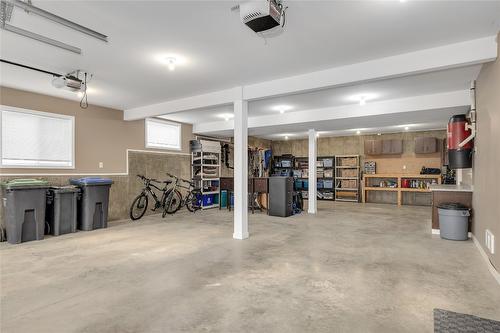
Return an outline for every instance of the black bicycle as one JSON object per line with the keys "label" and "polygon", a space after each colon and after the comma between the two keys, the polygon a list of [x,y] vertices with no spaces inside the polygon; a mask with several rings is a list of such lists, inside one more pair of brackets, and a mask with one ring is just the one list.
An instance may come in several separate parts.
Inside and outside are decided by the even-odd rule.
{"label": "black bicycle", "polygon": [[[171,174],[167,173],[167,175],[175,180],[174,185],[171,192],[169,192],[165,198],[163,206],[163,210],[162,217],[164,217],[168,214],[173,214],[179,210],[182,206],[186,206],[187,209],[191,212],[195,212],[201,208],[200,202],[201,196],[201,189],[196,189],[193,181],[183,179]],[[184,198],[177,188],[183,188],[188,190],[186,197]],[[183,184],[188,184],[187,186]]]}
{"label": "black bicycle", "polygon": [[[154,201],[154,207],[151,211],[155,211],[160,208],[163,208],[167,198],[172,191],[177,191],[168,187],[172,182],[171,180],[161,181],[154,179],[147,178],[142,175],[136,175],[140,180],[144,182],[144,187],[140,194],[134,199],[132,204],[130,208],[130,218],[135,221],[143,217],[147,209],[149,200],[148,197],[151,196]],[[159,199],[155,192],[152,188],[153,188],[161,192],[161,196]],[[170,209],[180,209],[175,207],[175,201]],[[163,188],[161,188],[155,184],[163,184]],[[180,196],[180,193],[177,194]]]}

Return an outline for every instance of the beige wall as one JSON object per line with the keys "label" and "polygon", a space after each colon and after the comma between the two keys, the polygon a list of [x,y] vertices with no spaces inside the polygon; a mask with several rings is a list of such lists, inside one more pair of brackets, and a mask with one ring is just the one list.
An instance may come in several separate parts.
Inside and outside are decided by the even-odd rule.
{"label": "beige wall", "polygon": [[[353,154],[361,155],[362,164],[366,160],[375,161],[377,164],[377,173],[419,173],[423,166],[437,168],[441,168],[441,152],[433,154],[420,154],[416,155],[414,152],[414,142],[416,137],[430,136],[435,137],[441,140],[446,137],[446,130],[441,130],[437,131],[407,132],[402,133],[384,134],[380,136],[374,135],[361,135],[341,137],[320,137],[318,140],[318,156]],[[402,139],[404,143],[403,146],[403,154],[400,156],[364,156],[364,141],[370,139]],[[306,138],[302,140],[274,141],[272,143],[273,155],[291,154],[295,156],[304,157],[308,156],[308,142]],[[406,169],[402,168],[406,165]]]}
{"label": "beige wall", "polygon": [[[145,150],[145,140],[144,121],[123,121],[123,112],[119,110],[91,105],[86,109],[81,109],[78,102],[4,87],[0,87],[0,104],[10,106],[73,116],[75,117],[75,169],[12,169],[6,168],[0,169],[1,174],[24,174],[55,173],[59,174],[112,173],[126,173],[126,149]],[[189,141],[192,137],[192,125],[182,124],[182,152],[189,153]],[[103,168],[99,168],[99,162],[103,162]],[[147,150],[156,151],[148,148]]]}
{"label": "beige wall", "polygon": [[[477,80],[476,92],[477,102],[477,135],[475,141],[476,151],[474,161],[474,190],[473,197],[474,223],[472,231],[485,250],[485,230],[490,229],[496,237],[496,255],[488,254],[493,265],[500,271],[500,178],[499,174],[500,166],[500,59],[483,66]],[[496,41],[500,41],[500,35]]]}

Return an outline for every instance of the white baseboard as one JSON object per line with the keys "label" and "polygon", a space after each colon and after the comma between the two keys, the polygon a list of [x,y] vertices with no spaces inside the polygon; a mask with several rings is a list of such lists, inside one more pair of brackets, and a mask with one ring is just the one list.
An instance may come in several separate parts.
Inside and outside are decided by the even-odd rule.
{"label": "white baseboard", "polygon": [[490,261],[488,256],[482,247],[480,243],[474,235],[472,235],[472,239],[484,260],[485,260],[489,270],[495,279],[498,283],[500,286],[500,272],[497,271]]}

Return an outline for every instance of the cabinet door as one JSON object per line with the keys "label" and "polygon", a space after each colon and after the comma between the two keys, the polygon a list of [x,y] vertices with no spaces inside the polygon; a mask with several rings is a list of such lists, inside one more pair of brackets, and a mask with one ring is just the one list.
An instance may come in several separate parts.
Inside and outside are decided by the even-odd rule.
{"label": "cabinet door", "polygon": [[416,138],[415,139],[415,153],[417,154],[421,154],[425,153],[425,137],[418,137]]}
{"label": "cabinet door", "polygon": [[382,140],[373,140],[373,155],[381,155],[383,152],[383,145]]}
{"label": "cabinet door", "polygon": [[373,155],[373,152],[374,140],[365,140],[364,143],[364,151],[365,155]]}
{"label": "cabinet door", "polygon": [[391,154],[402,154],[403,152],[403,141],[401,140],[391,140]]}
{"label": "cabinet door", "polygon": [[427,137],[424,141],[424,151],[427,153],[433,153],[437,152],[437,142],[436,138],[431,137]]}
{"label": "cabinet door", "polygon": [[392,140],[382,140],[382,154],[392,154]]}

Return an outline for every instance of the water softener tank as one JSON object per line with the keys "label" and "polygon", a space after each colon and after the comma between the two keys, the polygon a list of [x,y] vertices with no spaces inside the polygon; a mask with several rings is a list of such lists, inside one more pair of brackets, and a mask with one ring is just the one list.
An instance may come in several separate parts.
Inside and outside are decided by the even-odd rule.
{"label": "water softener tank", "polygon": [[471,134],[471,130],[466,128],[467,120],[465,113],[459,115],[455,115],[450,118],[447,129],[447,140],[449,163],[449,167],[453,169],[472,168],[473,141],[469,142],[462,147],[458,145],[467,138]]}

